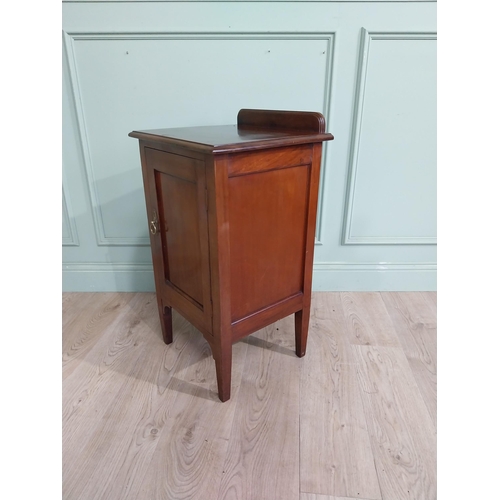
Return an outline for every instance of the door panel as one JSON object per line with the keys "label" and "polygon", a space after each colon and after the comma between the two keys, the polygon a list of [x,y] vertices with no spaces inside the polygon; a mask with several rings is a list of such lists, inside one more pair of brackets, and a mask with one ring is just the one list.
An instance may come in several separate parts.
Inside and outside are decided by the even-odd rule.
{"label": "door panel", "polygon": [[197,205],[197,184],[161,172],[155,171],[158,199],[162,201],[160,209],[161,233],[162,241],[165,279],[184,293],[193,299],[202,307],[203,300],[200,239]]}

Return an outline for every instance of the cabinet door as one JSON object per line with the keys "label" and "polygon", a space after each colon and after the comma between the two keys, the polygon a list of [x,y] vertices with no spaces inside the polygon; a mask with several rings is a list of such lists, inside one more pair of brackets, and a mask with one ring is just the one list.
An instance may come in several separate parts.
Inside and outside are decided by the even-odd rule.
{"label": "cabinet door", "polygon": [[146,147],[144,151],[148,179],[147,194],[149,198],[148,209],[150,220],[151,237],[154,269],[157,292],[165,298],[164,305],[172,306],[204,333],[211,334],[211,307],[206,196],[205,165],[203,161]]}

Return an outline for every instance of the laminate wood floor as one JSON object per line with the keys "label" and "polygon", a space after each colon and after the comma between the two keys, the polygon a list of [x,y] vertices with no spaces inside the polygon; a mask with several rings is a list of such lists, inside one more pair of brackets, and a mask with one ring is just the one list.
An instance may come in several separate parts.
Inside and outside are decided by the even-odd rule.
{"label": "laminate wood floor", "polygon": [[285,318],[233,345],[232,390],[231,400],[222,404],[217,397],[215,367],[209,346],[198,331],[179,315],[174,313],[174,342],[169,347],[162,342],[155,295],[151,293],[63,293],[63,499],[68,500],[182,500],[187,499],[224,500],[434,500],[436,491],[436,293],[410,292],[357,293],[317,292],[313,294],[307,355],[301,360],[294,355],[294,316]]}

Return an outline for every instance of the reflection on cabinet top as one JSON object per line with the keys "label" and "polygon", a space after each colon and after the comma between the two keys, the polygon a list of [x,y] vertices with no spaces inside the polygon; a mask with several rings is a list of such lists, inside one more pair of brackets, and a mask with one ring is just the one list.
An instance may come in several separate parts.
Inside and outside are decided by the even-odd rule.
{"label": "reflection on cabinet top", "polygon": [[253,110],[242,109],[238,114],[237,125],[210,126],[160,129],[130,132],[129,136],[144,140],[176,145],[206,153],[217,154],[270,148],[332,140],[333,136],[325,131],[325,122],[323,114],[312,112]]}

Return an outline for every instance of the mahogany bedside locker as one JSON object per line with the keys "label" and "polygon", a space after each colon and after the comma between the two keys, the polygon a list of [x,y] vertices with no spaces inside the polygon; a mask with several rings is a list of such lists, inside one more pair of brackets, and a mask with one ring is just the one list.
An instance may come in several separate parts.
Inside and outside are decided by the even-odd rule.
{"label": "mahogany bedside locker", "polygon": [[312,271],[322,143],[334,137],[325,131],[325,120],[321,113],[243,109],[238,113],[237,125],[178,128],[130,132],[130,136],[139,139],[139,143],[150,234],[156,292],[164,341],[168,344],[172,342],[172,308],[177,310],[201,332],[211,347],[216,367],[219,397],[222,402],[230,399],[232,351],[232,343],[290,314],[295,313],[296,355],[301,357],[305,354],[310,311]]}

